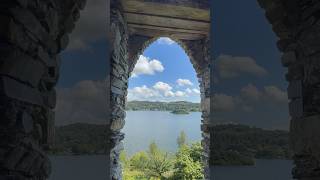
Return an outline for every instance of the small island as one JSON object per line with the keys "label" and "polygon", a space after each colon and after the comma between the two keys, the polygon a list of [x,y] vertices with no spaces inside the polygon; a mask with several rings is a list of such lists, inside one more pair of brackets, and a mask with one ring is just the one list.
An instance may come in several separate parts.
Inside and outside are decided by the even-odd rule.
{"label": "small island", "polygon": [[170,112],[173,114],[182,115],[189,114],[189,112],[187,110],[183,109],[177,109]]}

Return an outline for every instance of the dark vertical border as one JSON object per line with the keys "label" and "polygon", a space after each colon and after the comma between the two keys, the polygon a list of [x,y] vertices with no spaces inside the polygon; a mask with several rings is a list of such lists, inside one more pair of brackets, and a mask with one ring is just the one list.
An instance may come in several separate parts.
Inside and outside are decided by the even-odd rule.
{"label": "dark vertical border", "polygon": [[[110,21],[111,23],[110,16],[110,0],[106,0],[106,38],[106,64],[106,82],[105,80],[106,86],[106,122],[107,126],[110,124],[111,120],[111,103],[110,105],[111,97],[111,77],[110,79],[111,73],[111,55],[110,57],[111,51],[111,40]],[[106,174],[107,178],[105,179],[111,179],[111,174],[110,169],[111,171],[110,163],[111,165],[110,152],[110,151],[108,147],[109,138],[110,140],[109,134],[106,134],[106,141],[105,143],[107,144],[106,149],[106,154],[107,158],[106,167]]]}
{"label": "dark vertical border", "polygon": [[215,0],[209,0],[210,6],[210,18],[211,22],[210,26],[210,124],[209,122],[210,126],[209,129],[210,129],[209,156],[209,162],[208,160],[209,166],[209,172],[210,172],[209,176],[211,180],[213,180],[214,179],[211,171],[213,171],[210,165],[211,160],[211,152],[213,147],[214,146],[210,143],[214,141],[213,140],[214,135],[212,131],[213,128],[211,128],[213,124],[214,120],[214,110],[213,106],[214,100],[214,73],[215,69],[214,62],[214,39],[215,34],[214,33],[215,29],[214,28],[215,21],[214,14],[214,6],[213,8],[214,3],[212,2]]}

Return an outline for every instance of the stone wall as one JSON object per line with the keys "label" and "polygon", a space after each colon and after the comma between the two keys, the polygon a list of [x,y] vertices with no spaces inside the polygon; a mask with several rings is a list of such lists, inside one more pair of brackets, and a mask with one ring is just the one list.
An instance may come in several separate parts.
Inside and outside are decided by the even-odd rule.
{"label": "stone wall", "polygon": [[[294,152],[294,159],[295,167],[292,172],[294,178],[303,180],[320,179],[320,144],[319,146],[320,135],[319,131],[320,125],[320,97],[319,89],[320,81],[320,65],[319,61],[320,57],[320,2],[315,0],[258,0],[259,4],[265,11],[266,17],[271,24],[273,30],[279,39],[277,43],[279,49],[282,53],[282,62],[283,66],[288,68],[286,78],[289,83],[288,89],[289,107],[289,111],[291,119],[290,136],[291,146]],[[210,130],[211,134],[214,134],[213,130]]]}
{"label": "stone wall", "polygon": [[122,141],[125,135],[119,131],[124,127],[126,114],[125,109],[129,74],[128,76],[128,72],[129,66],[127,62],[128,56],[128,35],[129,35],[125,19],[123,17],[120,4],[116,1],[112,1],[111,6],[111,43],[112,47],[111,56],[111,98],[110,102],[111,112],[110,132],[109,141],[112,142],[109,147],[111,151],[110,156],[111,157],[110,162],[111,163],[110,168],[110,179],[116,179],[114,180],[122,179],[121,176],[122,171],[120,162],[119,157],[121,151],[123,147]]}
{"label": "stone wall", "polygon": [[79,17],[79,13],[80,9],[84,8],[85,0],[71,0],[67,2],[56,0],[41,1],[27,0],[22,1],[10,0],[2,0],[0,7],[0,58],[1,62],[0,67],[0,111],[1,115],[0,130],[0,179],[17,179],[40,180],[45,179],[49,176],[51,168],[49,160],[44,150],[49,148],[52,144],[54,135],[54,110],[56,103],[56,95],[55,86],[59,76],[60,60],[59,53],[68,45],[68,35],[74,27],[74,23]]}
{"label": "stone wall", "polygon": [[312,0],[268,0],[259,0],[261,7],[265,9],[267,19],[272,25],[274,31],[279,38],[278,47],[283,53],[282,58],[282,64],[289,69],[285,77],[289,83],[288,89],[289,107],[289,111],[291,118],[290,137],[291,135],[291,146],[294,152],[294,159],[295,167],[292,172],[294,178],[307,180],[308,179],[320,179],[320,148],[319,144],[320,136],[319,132],[320,124],[320,95],[319,91],[320,79],[320,62],[320,2]]}

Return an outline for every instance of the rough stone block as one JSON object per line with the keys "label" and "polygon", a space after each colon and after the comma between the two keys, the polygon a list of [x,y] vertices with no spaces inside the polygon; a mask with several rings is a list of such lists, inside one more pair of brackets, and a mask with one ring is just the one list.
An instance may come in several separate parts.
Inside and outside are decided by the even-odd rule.
{"label": "rough stone block", "polygon": [[58,52],[57,51],[56,43],[54,41],[50,36],[49,34],[42,25],[39,21],[33,14],[33,13],[29,11],[26,9],[17,8],[13,8],[9,11],[11,11],[14,17],[19,23],[23,24],[26,29],[39,41],[43,44],[50,50],[54,53]]}
{"label": "rough stone block", "polygon": [[115,119],[121,118],[119,119],[124,119],[126,115],[126,113],[124,109],[118,105],[114,105],[112,109],[112,116],[116,117]]}
{"label": "rough stone block", "polygon": [[60,39],[60,43],[59,44],[60,50],[62,50],[66,49],[69,43],[69,38],[68,34],[64,34]]}
{"label": "rough stone block", "polygon": [[284,39],[285,39],[289,38],[291,34],[289,33],[291,33],[287,27],[282,21],[279,21],[275,22],[272,24],[272,28],[273,30],[279,38]]}
{"label": "rough stone block", "polygon": [[46,93],[45,92],[44,98],[45,96],[45,102],[48,107],[52,109],[55,108],[56,104],[56,91],[57,90],[53,89],[52,90]]}
{"label": "rough stone block", "polygon": [[125,124],[125,120],[122,118],[116,118],[118,119],[113,119],[111,125],[111,130],[117,131],[122,129],[123,128]]}
{"label": "rough stone block", "polygon": [[204,132],[209,132],[209,128],[207,124],[201,124],[201,131]]}
{"label": "rough stone block", "polygon": [[39,169],[40,170],[43,163],[43,159],[44,160],[41,156],[37,156],[37,157],[33,162],[32,167],[29,172],[29,174],[34,175],[37,173],[39,173]]}
{"label": "rough stone block", "polygon": [[294,63],[295,61],[296,63],[296,53],[293,51],[289,51],[291,52],[286,52],[283,54],[281,59],[282,63],[283,66],[288,67],[289,65]]}
{"label": "rough stone block", "polygon": [[22,124],[23,128],[26,133],[29,133],[33,131],[33,125],[34,127],[33,122],[33,118],[28,113],[24,112],[22,116]]}
{"label": "rough stone block", "polygon": [[126,82],[125,82],[121,79],[118,78],[114,76],[112,76],[111,81],[112,86],[114,86],[120,89],[122,89],[126,87],[127,87]]}
{"label": "rough stone block", "polygon": [[201,110],[204,111],[210,112],[210,99],[212,98],[208,97],[210,98],[205,98],[201,100]]}
{"label": "rough stone block", "polygon": [[37,50],[37,55],[39,58],[41,60],[47,65],[45,66],[52,67],[56,66],[57,63],[55,62],[55,58],[51,58],[48,52],[44,50],[40,45]]}
{"label": "rough stone block", "polygon": [[36,139],[41,141],[42,139],[43,141],[43,131],[41,126],[38,122],[35,126],[34,136]]}
{"label": "rough stone block", "polygon": [[10,53],[6,55],[7,54],[1,54],[0,57],[2,64],[0,67],[0,74],[5,75],[18,79],[31,85],[34,87],[37,87],[41,78],[41,77],[44,73],[46,68],[44,64],[39,61],[38,61],[27,55],[18,50],[15,50]]}
{"label": "rough stone block", "polygon": [[0,39],[4,41],[8,42],[17,46],[24,50],[26,52],[33,54],[36,50],[38,46],[37,41],[29,37],[28,34],[22,26],[15,23],[12,17],[7,16],[3,15],[0,15],[0,22],[4,21],[4,25],[0,27]]}
{"label": "rough stone block", "polygon": [[123,92],[125,91],[114,86],[111,87],[111,92],[118,95],[124,95],[125,92]]}
{"label": "rough stone block", "polygon": [[298,99],[291,100],[289,103],[289,112],[292,118],[299,118],[303,116],[303,102],[302,98],[298,98]]}
{"label": "rough stone block", "polygon": [[27,174],[29,174],[30,169],[33,169],[29,167],[32,166],[35,159],[36,159],[38,155],[36,153],[32,152],[28,152],[19,162],[15,168],[16,170],[21,171]]}
{"label": "rough stone block", "polygon": [[46,116],[47,118],[45,123],[44,121],[45,127],[41,129],[45,130],[44,131],[43,133],[44,137],[44,144],[46,144],[46,148],[50,149],[54,142],[55,128],[55,112],[53,110],[47,109]]}
{"label": "rough stone block", "polygon": [[283,8],[280,3],[276,4],[278,3],[272,3],[272,5],[267,8],[266,12],[266,16],[269,21],[269,22],[273,22],[281,20],[286,17],[284,13]]}
{"label": "rough stone block", "polygon": [[18,147],[15,147],[11,150],[6,159],[4,163],[3,161],[3,165],[6,169],[13,170],[15,168],[16,164],[20,162],[20,160],[24,155],[26,152],[25,148],[17,146]]}
{"label": "rough stone block", "polygon": [[288,98],[291,99],[302,98],[302,81],[300,80],[294,80],[296,81],[292,81],[289,83],[288,90]]}
{"label": "rough stone block", "polygon": [[320,137],[320,129],[319,131],[320,123],[320,117],[319,115],[316,115],[312,116],[294,119],[291,120],[290,135],[290,143],[292,148],[295,152],[297,154],[303,154],[304,152],[308,152],[319,159],[320,157],[320,143],[319,145]]}
{"label": "rough stone block", "polygon": [[48,26],[48,31],[49,29],[50,36],[55,37],[57,37],[59,33],[59,15],[57,10],[53,8],[49,7],[50,8],[46,8],[46,13],[45,11],[46,16],[44,20],[43,20]]}
{"label": "rough stone block", "polygon": [[6,77],[0,77],[0,86],[2,86],[4,95],[11,98],[37,105],[42,106],[44,105],[42,94],[36,89],[30,87],[13,79]]}

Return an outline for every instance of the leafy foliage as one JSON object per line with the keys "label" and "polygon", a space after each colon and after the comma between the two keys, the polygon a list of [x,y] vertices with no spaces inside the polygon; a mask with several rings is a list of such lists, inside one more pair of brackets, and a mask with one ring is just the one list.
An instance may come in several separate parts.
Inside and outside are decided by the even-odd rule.
{"label": "leafy foliage", "polygon": [[181,131],[180,134],[177,139],[177,143],[179,148],[186,144],[186,139],[187,139],[186,135],[184,131]]}
{"label": "leafy foliage", "polygon": [[149,157],[148,157],[147,153],[146,153],[142,151],[140,152],[139,152],[133,155],[131,159],[130,160],[130,166],[135,169],[137,170],[144,171],[148,165],[149,161]]}
{"label": "leafy foliage", "polygon": [[[150,148],[149,153],[149,159],[147,165],[147,166],[145,169],[145,173],[147,176],[161,179],[165,179],[167,178],[167,174],[172,168],[172,161],[167,152],[163,152],[157,148],[152,150]],[[150,146],[153,147],[155,146]]]}
{"label": "leafy foliage", "polygon": [[195,143],[190,146],[186,145],[182,145],[177,153],[174,167],[175,167],[176,171],[174,172],[173,179],[182,179],[187,180],[202,179],[204,178],[203,171],[203,165],[201,161],[201,158],[202,148],[200,143]]}
{"label": "leafy foliage", "polygon": [[[163,151],[158,148],[155,142],[153,142],[149,145],[149,149],[148,152],[139,152],[133,155],[129,160],[125,158],[121,158],[125,156],[120,157],[123,167],[124,165],[124,179],[168,179],[170,175],[170,171],[172,171],[173,161],[172,157],[170,157],[168,153]],[[124,152],[120,153],[124,155]]]}
{"label": "leafy foliage", "polygon": [[175,156],[171,156],[166,152],[163,151],[158,148],[155,142],[152,142],[149,146],[149,150],[146,152],[139,152],[135,154],[129,159],[123,158],[126,155],[121,155],[120,159],[124,167],[123,172],[125,180],[152,179],[159,180],[186,180],[203,179],[203,166],[201,162],[201,156],[202,148],[200,143],[196,143],[189,146],[185,144],[181,146]]}

